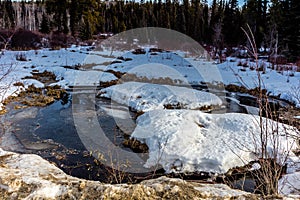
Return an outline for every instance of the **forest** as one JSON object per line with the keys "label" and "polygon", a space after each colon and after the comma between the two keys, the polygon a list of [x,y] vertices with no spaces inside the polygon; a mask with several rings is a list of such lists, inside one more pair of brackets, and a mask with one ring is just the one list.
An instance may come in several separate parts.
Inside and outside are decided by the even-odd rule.
{"label": "forest", "polygon": [[[124,31],[141,27],[161,27],[176,30],[189,36],[201,44],[211,45],[220,49],[235,47],[246,44],[247,39],[241,28],[249,24],[254,34],[257,46],[270,50],[269,54],[280,54],[286,56],[290,62],[294,62],[299,59],[300,51],[300,0],[245,0],[244,5],[240,6],[237,0],[213,0],[209,2],[206,0],[170,0],[128,1],[74,0],[50,0],[22,1],[0,0],[0,27],[1,31],[19,29],[48,34],[55,32],[78,38],[82,40],[87,40],[100,33],[111,33],[115,34]],[[6,39],[0,32],[0,41]]]}

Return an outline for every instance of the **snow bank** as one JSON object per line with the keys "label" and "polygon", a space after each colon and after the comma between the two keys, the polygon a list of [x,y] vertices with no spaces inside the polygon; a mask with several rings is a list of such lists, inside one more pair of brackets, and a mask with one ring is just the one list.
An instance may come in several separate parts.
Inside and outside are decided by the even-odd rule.
{"label": "snow bank", "polygon": [[[46,70],[54,73],[61,82],[52,84],[53,85],[60,85],[65,88],[69,86],[98,86],[102,82],[108,82],[118,79],[112,74],[94,71],[82,71],[63,68],[67,66],[71,68],[75,66],[82,66],[89,63],[102,63],[114,58],[107,58],[107,56],[95,55],[87,55],[91,52],[87,50],[91,47],[77,47],[73,46],[72,48],[56,50],[43,49],[39,50],[21,51],[5,51],[5,54],[1,56],[0,61],[0,103],[9,96],[16,94],[20,91],[20,88],[12,85],[17,82],[22,82],[25,87],[33,84],[37,87],[44,87],[44,84],[36,80],[30,79],[21,79],[27,76],[32,76],[31,72],[34,70],[37,71],[42,72]],[[20,61],[16,60],[16,56],[21,54],[24,55],[27,61]],[[9,69],[10,73],[3,78],[2,77]],[[0,110],[3,108],[0,104]]]}
{"label": "snow bank", "polygon": [[285,175],[279,180],[279,184],[278,188],[279,192],[280,193],[284,195],[289,195],[294,197],[300,199],[300,172],[296,172],[294,173]]}
{"label": "snow bank", "polygon": [[[220,114],[207,114],[200,111],[182,110],[154,110],[141,115],[137,120],[137,127],[131,136],[145,142],[149,148],[149,158],[144,167],[150,167],[160,163],[167,172],[186,172],[201,171],[219,173],[223,173],[232,167],[241,166],[256,158],[255,153],[260,152],[254,147],[259,147],[259,135],[258,116],[234,113]],[[283,135],[279,137],[280,145],[280,152],[285,155],[291,148],[296,148],[293,139],[288,139]],[[283,129],[283,125],[279,123],[279,128],[282,134],[286,133]],[[272,121],[268,120],[270,127]],[[290,133],[294,131],[290,130],[286,131]],[[270,145],[267,149],[271,149]]]}
{"label": "snow bank", "polygon": [[222,102],[220,98],[213,94],[192,89],[183,87],[164,85],[151,84],[135,82],[129,82],[121,84],[112,86],[102,89],[99,93],[101,97],[109,98],[118,103],[126,105],[135,110],[145,112],[150,110],[159,109],[164,109],[167,105],[178,106],[181,108],[192,109],[197,109],[210,106],[218,106],[222,104]]}
{"label": "snow bank", "polygon": [[60,81],[61,84],[71,86],[99,86],[100,84],[100,82],[108,82],[115,81],[118,79],[113,74],[104,72],[96,71],[85,71],[73,70],[70,70],[66,71],[64,75],[63,74],[64,79],[61,83]]}
{"label": "snow bank", "polygon": [[[257,87],[257,71],[252,69],[256,64],[244,59],[228,58],[226,62],[217,65],[207,61],[191,57],[187,58],[182,55],[182,52],[169,52],[165,51],[159,52],[151,52],[149,48],[145,48],[145,54],[136,55],[131,52],[124,52],[122,56],[123,59],[118,59],[114,62],[106,67],[106,70],[111,70],[124,73],[134,74],[138,77],[156,78],[163,78],[168,77],[173,80],[178,80],[177,84],[200,84],[201,82],[218,83],[222,82],[226,85],[230,84],[243,85],[249,87],[249,89]],[[280,72],[268,68],[271,64],[262,60],[259,60],[259,67],[263,66],[265,69],[265,73],[261,73],[261,77],[264,84],[263,85],[271,95],[278,96],[283,99],[293,102],[300,108],[300,103],[298,99],[292,97],[295,89],[293,89],[299,87],[300,73],[294,70]],[[239,62],[248,64],[248,67],[238,66]]]}
{"label": "snow bank", "polygon": [[37,88],[41,88],[45,87],[45,85],[39,81],[34,79],[23,79],[25,80],[21,80],[21,81],[27,89],[27,86],[32,85],[33,85]]}
{"label": "snow bank", "polygon": [[[300,72],[294,71],[284,71],[280,72],[266,67],[271,65],[271,64],[262,60],[259,60],[259,66],[265,66],[265,73],[261,73],[261,78],[263,86],[267,90],[270,95],[278,96],[282,99],[295,103],[299,108],[300,106],[299,99],[295,98],[295,95],[297,95],[297,88],[299,91],[300,83],[299,84],[300,76]],[[250,67],[245,67],[238,66],[238,62],[246,63],[250,66],[255,66],[255,62],[250,62],[243,59],[238,60],[234,62],[228,61],[218,65],[218,69],[222,76],[222,81],[225,85],[232,84],[239,85],[243,85],[249,88],[254,88],[258,86],[257,70],[251,70]],[[210,82],[217,81],[213,74],[209,75],[209,73],[206,77],[207,81]],[[289,76],[291,72],[293,73],[293,76]]]}

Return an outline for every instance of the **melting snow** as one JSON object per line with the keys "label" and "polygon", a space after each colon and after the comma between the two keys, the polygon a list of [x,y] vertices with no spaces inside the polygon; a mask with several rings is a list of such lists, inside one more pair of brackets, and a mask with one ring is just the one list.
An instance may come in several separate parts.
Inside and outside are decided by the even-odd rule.
{"label": "melting snow", "polygon": [[[199,111],[183,110],[154,110],[144,114],[137,119],[137,127],[131,136],[145,142],[149,147],[149,158],[144,166],[149,167],[154,166],[160,163],[167,172],[179,171],[180,172],[202,171],[219,173],[223,173],[233,167],[242,166],[252,160],[258,158],[257,154],[259,151],[259,133],[258,116],[235,113],[217,114],[207,114]],[[294,130],[287,126],[279,124],[279,129],[281,134],[278,138],[280,144],[279,151],[283,156],[290,152],[290,148],[297,148],[294,140],[290,138],[286,138],[286,134],[297,134]],[[268,119],[269,128],[277,124],[273,121]],[[271,143],[267,149],[272,149]]]}
{"label": "melting snow", "polygon": [[221,99],[215,95],[210,93],[196,90],[189,88],[166,85],[161,85],[144,83],[132,82],[128,82],[121,84],[112,86],[105,88],[100,91],[100,96],[103,97],[110,98],[114,101],[118,103],[126,105],[135,110],[140,111],[147,111],[155,109],[164,109],[168,105],[181,105],[180,108],[193,109],[198,109],[206,106],[215,105],[221,105],[222,103]]}

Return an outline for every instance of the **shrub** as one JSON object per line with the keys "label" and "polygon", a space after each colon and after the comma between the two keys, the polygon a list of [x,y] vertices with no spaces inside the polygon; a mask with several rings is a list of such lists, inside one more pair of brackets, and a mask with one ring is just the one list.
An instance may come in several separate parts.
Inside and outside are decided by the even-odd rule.
{"label": "shrub", "polygon": [[18,53],[16,56],[16,60],[19,61],[27,61],[26,55],[23,53]]}
{"label": "shrub", "polygon": [[61,33],[57,31],[53,32],[52,33],[50,39],[50,47],[55,50],[58,49],[67,47],[67,45],[66,45],[68,40],[67,35],[63,33]]}
{"label": "shrub", "polygon": [[147,52],[143,49],[139,48],[140,49],[136,49],[131,53],[136,54],[144,54]]}
{"label": "shrub", "polygon": [[11,48],[14,49],[22,50],[33,49],[40,47],[41,39],[41,35],[28,30],[20,29],[18,29],[14,34],[11,39]]}

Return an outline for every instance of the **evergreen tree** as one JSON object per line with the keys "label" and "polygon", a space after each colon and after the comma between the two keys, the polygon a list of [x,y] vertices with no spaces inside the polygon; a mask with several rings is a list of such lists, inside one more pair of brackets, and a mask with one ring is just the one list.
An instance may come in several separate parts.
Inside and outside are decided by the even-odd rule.
{"label": "evergreen tree", "polygon": [[209,23],[209,27],[208,34],[207,42],[212,43],[214,32],[214,28],[218,20],[217,11],[217,0],[213,0],[212,5],[210,11],[211,9],[211,15]]}
{"label": "evergreen tree", "polygon": [[26,10],[25,1],[21,1],[21,20],[23,23],[23,28],[26,29]]}
{"label": "evergreen tree", "polygon": [[51,26],[52,28],[52,26],[56,28],[58,32],[61,32],[68,33],[68,21],[67,14],[69,6],[68,5],[68,0],[47,0],[46,3],[46,10],[48,15],[53,15],[53,18]]}
{"label": "evergreen tree", "polygon": [[271,51],[272,56],[273,55],[278,54],[280,49],[279,48],[280,46],[284,46],[282,38],[283,36],[283,24],[284,16],[282,4],[280,0],[271,0],[271,6],[269,10],[268,26],[268,30],[266,34],[267,34],[265,39],[267,44]]}
{"label": "evergreen tree", "polygon": [[224,13],[222,32],[224,36],[224,41],[227,45],[232,46],[236,46],[241,42],[240,40],[242,36],[241,35],[243,34],[241,28],[242,22],[243,24],[242,19],[240,15],[240,12],[238,7],[237,0],[230,0],[229,2],[225,4],[225,8]]}
{"label": "evergreen tree", "polygon": [[178,10],[178,14],[176,20],[176,30],[177,30],[182,33],[186,34],[187,32],[187,24],[185,16],[184,7],[182,6],[180,6]]}
{"label": "evergreen tree", "polygon": [[5,28],[9,29],[14,28],[15,28],[15,15],[11,0],[5,0],[4,3],[4,16]]}
{"label": "evergreen tree", "polygon": [[203,18],[202,33],[202,41],[208,42],[209,38],[208,36],[209,34],[209,8],[207,3],[204,4],[203,13]]}
{"label": "evergreen tree", "polygon": [[50,33],[50,31],[49,22],[47,17],[45,13],[43,13],[42,17],[42,21],[40,27],[40,32],[46,34]]}
{"label": "evergreen tree", "polygon": [[[242,9],[238,5],[238,0],[212,0],[212,5],[210,8],[206,0],[153,0],[136,2],[132,1],[123,1],[81,0],[43,0],[27,2],[22,0],[19,5],[21,9],[16,9],[10,0],[2,0],[0,3],[0,24],[2,28],[10,29],[16,27],[16,21],[20,26],[19,19],[15,20],[16,15],[21,17],[21,26],[25,29],[27,28],[34,29],[38,28],[41,32],[46,33],[53,31],[62,32],[66,34],[70,33],[75,37],[79,36],[84,39],[88,39],[100,32],[109,32],[118,33],[130,29],[150,26],[174,29],[191,37],[199,42],[213,44],[220,49],[227,45],[229,47],[238,45],[246,41],[245,37],[240,28],[248,23],[253,31],[256,39],[257,46],[263,45],[271,47],[277,45],[278,50],[286,54],[293,62],[299,55],[300,38],[299,33],[299,0],[245,0],[245,4]],[[33,26],[30,27],[27,19],[29,15],[34,18]],[[35,10],[28,10],[29,6]],[[273,41],[277,41],[276,45]]]}
{"label": "evergreen tree", "polygon": [[284,25],[286,30],[285,35],[285,39],[288,49],[287,53],[286,54],[290,60],[291,61],[295,61],[300,55],[300,51],[299,46],[300,48],[300,43],[299,39],[300,35],[299,28],[300,30],[300,22],[299,24],[300,18],[300,1],[298,0],[291,0],[289,1],[288,2],[288,11],[286,15],[286,19]]}
{"label": "evergreen tree", "polygon": [[70,7],[70,30],[72,35],[75,36],[77,35],[79,30],[79,26],[81,15],[81,13],[79,7],[79,0],[71,0]]}

